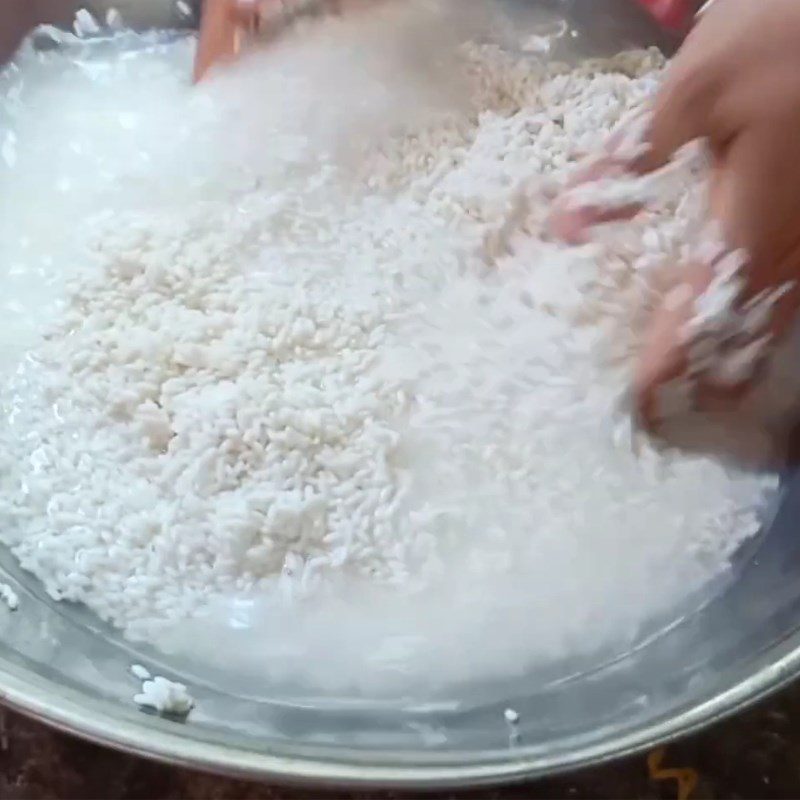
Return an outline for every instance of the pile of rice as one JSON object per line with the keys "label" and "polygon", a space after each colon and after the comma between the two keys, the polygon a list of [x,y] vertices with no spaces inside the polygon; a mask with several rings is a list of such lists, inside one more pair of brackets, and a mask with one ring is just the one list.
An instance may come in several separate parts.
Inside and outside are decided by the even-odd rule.
{"label": "pile of rice", "polygon": [[[68,43],[67,54],[25,52],[3,79],[6,159],[0,163],[1,229],[15,275],[33,276],[7,313],[29,332],[16,340],[33,345],[2,389],[0,537],[56,599],[81,602],[134,638],[159,639],[230,603],[249,603],[248,628],[263,626],[266,658],[295,636],[295,663],[337,640],[354,655],[341,668],[362,669],[364,652],[432,674],[440,661],[462,661],[460,678],[496,669],[513,654],[517,665],[628,641],[729,568],[730,556],[758,527],[756,510],[770,481],[735,475],[701,458],[663,458],[616,435],[616,406],[635,353],[635,323],[648,303],[652,277],[681,250],[698,204],[691,178],[678,198],[592,246],[565,248],[548,240],[545,223],[550,200],[576,160],[653,92],[664,64],[657,52],[639,51],[574,67],[546,65],[491,44],[457,42],[459,30],[425,15],[459,15],[451,4],[413,3],[316,24],[193,91],[186,83],[193,43],[118,35],[120,49]],[[401,655],[385,648],[405,637]]]}

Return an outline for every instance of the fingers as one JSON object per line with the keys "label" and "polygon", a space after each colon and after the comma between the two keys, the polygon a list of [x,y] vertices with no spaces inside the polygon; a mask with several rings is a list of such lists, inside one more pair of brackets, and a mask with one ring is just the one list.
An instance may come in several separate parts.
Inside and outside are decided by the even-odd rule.
{"label": "fingers", "polygon": [[199,82],[215,64],[229,60],[240,51],[242,32],[254,33],[259,30],[264,20],[269,18],[272,13],[280,13],[283,7],[282,0],[204,0],[198,44],[195,60],[194,81]]}
{"label": "fingers", "polygon": [[778,284],[798,279],[798,253],[800,209],[800,165],[789,155],[796,151],[797,132],[800,128],[800,109],[793,119],[769,119],[758,125],[752,125],[731,143],[720,160],[719,177],[712,200],[715,213],[722,223],[724,236],[734,246],[744,248],[750,256],[751,266],[748,272],[748,294],[752,296]]}
{"label": "fingers", "polygon": [[549,229],[554,236],[563,242],[574,245],[586,244],[591,239],[590,232],[599,225],[630,220],[642,210],[643,204],[639,202],[626,202],[619,205],[611,205],[608,201],[597,204],[576,202],[574,194],[561,199],[554,208],[549,223]]}
{"label": "fingers", "polygon": [[754,405],[763,376],[772,376],[779,361],[775,356],[800,311],[800,191],[800,165],[796,158],[800,107],[790,106],[776,89],[784,84],[762,71],[743,83],[736,58],[738,29],[728,30],[730,14],[710,12],[689,37],[648,111],[616,130],[597,157],[581,164],[552,210],[551,231],[559,238],[572,243],[585,242],[596,224],[630,218],[643,209],[653,197],[635,198],[636,181],[651,181],[685,145],[700,138],[707,142],[716,162],[710,183],[713,219],[682,271],[682,277],[652,316],[637,365],[633,388],[635,407],[640,423],[653,434],[665,429],[668,420],[689,412],[713,413],[715,421],[732,420],[746,407],[752,420],[762,419]]}
{"label": "fingers", "polygon": [[231,5],[230,13],[240,27],[251,32],[257,31],[268,21],[284,13],[284,0],[230,0]]}
{"label": "fingers", "polygon": [[258,0],[232,0],[229,11],[230,15],[238,25],[247,29],[255,28],[258,24],[262,13],[261,2]]}
{"label": "fingers", "polygon": [[[634,394],[640,423],[654,433],[670,415],[684,411],[729,412],[740,406],[768,370],[770,359],[793,324],[800,308],[800,254],[796,221],[800,216],[800,200],[797,196],[798,176],[785,161],[787,128],[771,124],[750,129],[737,138],[722,156],[713,185],[712,206],[717,225],[707,229],[708,239],[699,245],[679,287],[668,294],[652,320],[639,361],[634,382]],[[679,385],[682,408],[673,402]]]}
{"label": "fingers", "polygon": [[654,199],[648,193],[643,181],[637,179],[666,167],[681,148],[698,139],[716,140],[713,115],[718,84],[715,65],[698,59],[695,48],[689,46],[670,67],[664,84],[650,106],[639,110],[622,122],[611,135],[598,155],[581,163],[560,197],[555,201],[550,220],[550,230],[555,237],[573,244],[580,244],[588,240],[594,227],[602,223],[622,221],[633,218]]}
{"label": "fingers", "polygon": [[681,340],[681,332],[691,319],[694,301],[708,288],[713,276],[713,265],[698,260],[684,270],[683,281],[675,285],[665,296],[661,305],[654,313],[644,337],[638,358],[632,386],[635,415],[640,426],[651,433],[657,431],[663,420],[690,410],[695,400],[685,379],[689,370],[689,351]]}
{"label": "fingers", "polygon": [[[655,314],[638,363],[632,394],[634,416],[639,427],[672,446],[731,459],[739,465],[774,468],[798,457],[799,448],[792,449],[789,434],[796,421],[796,345],[781,347],[769,331],[771,311],[787,299],[796,310],[798,297],[788,298],[780,287],[768,295],[757,295],[746,302],[739,299],[747,290],[739,291],[735,281],[728,283],[731,313],[721,311],[728,305],[720,278],[726,271],[707,262],[695,262],[686,271],[687,282],[672,290],[672,299]],[[719,326],[698,324],[705,314],[705,323],[713,321],[712,308],[717,310]],[[722,302],[708,302],[716,295]],[[735,251],[722,259],[735,257]],[[725,320],[734,320],[728,327]]]}
{"label": "fingers", "polygon": [[698,139],[716,139],[713,113],[718,92],[713,63],[698,64],[692,50],[687,48],[685,57],[675,61],[668,70],[665,81],[652,104],[650,116],[642,133],[642,145],[629,167],[632,171],[639,174],[655,171],[667,165],[681,148]]}
{"label": "fingers", "polygon": [[[268,24],[270,20],[279,18],[284,15],[293,13],[293,4],[288,0],[231,0],[231,14],[239,25],[249,30],[256,30],[264,24]],[[319,6],[329,14],[342,14],[344,0],[320,0]],[[302,4],[297,7],[302,11]]]}
{"label": "fingers", "polygon": [[634,404],[640,426],[652,433],[657,433],[663,423],[673,417],[695,411],[725,411],[734,407],[753,378],[767,346],[768,313],[775,297],[759,298],[758,303],[749,306],[743,301],[747,258],[743,251],[732,250],[714,234],[696,248],[679,282],[666,295],[650,321],[637,362],[633,385]]}
{"label": "fingers", "polygon": [[800,121],[751,129],[726,143],[710,123],[708,86],[695,95],[685,89],[683,73],[677,72],[654,104],[652,117],[639,117],[612,135],[602,155],[582,165],[555,206],[550,225],[554,235],[572,244],[585,242],[595,224],[632,218],[645,205],[623,200],[626,194],[612,189],[665,165],[679,148],[701,135],[715,142],[719,161],[711,178],[713,219],[682,273],[681,282],[668,293],[650,321],[634,377],[633,392],[638,419],[644,428],[655,433],[669,417],[690,411],[721,413],[735,409],[757,381],[776,344],[795,320],[800,304],[800,288],[795,280],[800,268],[796,220],[800,218],[800,167],[794,171],[783,155],[793,149],[787,138],[800,127]]}
{"label": "fingers", "polygon": [[[194,82],[200,81],[215,64],[229,60],[238,53],[241,47],[242,33],[266,32],[274,22],[274,33],[281,31],[281,21],[294,8],[284,0],[205,0],[203,8],[198,46],[195,59]],[[342,10],[342,0],[321,0],[328,13],[339,14]]]}
{"label": "fingers", "polygon": [[632,184],[630,179],[635,176],[634,165],[645,147],[644,134],[649,116],[649,111],[641,110],[623,122],[610,136],[599,154],[582,161],[560,195],[554,202],[549,219],[549,227],[553,237],[570,244],[583,244],[590,238],[593,228],[604,223],[622,221],[633,218],[647,204],[635,182]]}
{"label": "fingers", "polygon": [[194,67],[194,79],[195,83],[203,79],[211,68],[218,63],[229,59],[236,54],[238,47],[238,25],[233,10],[232,0],[205,0],[204,2]]}

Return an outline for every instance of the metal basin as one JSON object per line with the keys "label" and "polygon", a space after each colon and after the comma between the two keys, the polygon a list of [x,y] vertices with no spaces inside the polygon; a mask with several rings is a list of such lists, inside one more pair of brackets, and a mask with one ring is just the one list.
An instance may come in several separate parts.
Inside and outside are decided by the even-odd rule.
{"label": "metal basin", "polygon": [[[780,687],[800,670],[800,479],[788,480],[758,542],[740,554],[733,578],[702,606],[636,648],[584,670],[554,679],[531,674],[491,686],[462,686],[447,703],[414,704],[347,701],[248,692],[205,664],[182,662],[129,643],[82,609],[52,602],[38,584],[20,570],[8,553],[0,554],[0,564],[22,597],[18,612],[0,614],[0,696],[5,703],[57,727],[118,748],[180,764],[268,779],[326,783],[432,787],[500,783],[577,767],[621,756],[706,725]],[[506,0],[509,13],[518,15],[520,24],[534,24],[544,14],[565,16],[579,35],[566,38],[562,56],[610,53],[632,44],[672,47],[627,0],[558,0],[542,3]],[[186,723],[140,712],[131,700],[138,687],[128,667],[142,661],[159,673],[187,682],[198,704]],[[66,22],[78,4],[69,0],[7,0],[0,10],[0,29],[7,31],[6,49],[24,26],[23,5],[40,21]],[[186,23],[170,0],[115,0],[127,18],[140,25],[172,26]],[[519,715],[519,724],[511,732],[503,712],[511,706]],[[85,3],[101,13],[106,3]]]}

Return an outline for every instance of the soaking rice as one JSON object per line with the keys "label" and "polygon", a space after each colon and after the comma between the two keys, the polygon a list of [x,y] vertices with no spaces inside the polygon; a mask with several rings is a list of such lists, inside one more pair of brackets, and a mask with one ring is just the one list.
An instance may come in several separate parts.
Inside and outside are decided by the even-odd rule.
{"label": "soaking rice", "polygon": [[[46,267],[60,285],[46,331],[28,333],[32,348],[2,390],[0,537],[55,599],[81,602],[134,638],[158,638],[223,603],[268,598],[257,625],[339,592],[343,584],[377,587],[423,613],[408,631],[388,611],[381,623],[394,637],[355,646],[344,622],[337,634],[381,665],[413,664],[433,675],[442,630],[461,643],[465,674],[489,668],[499,618],[497,660],[507,659],[512,638],[518,664],[636,637],[646,624],[727,571],[732,553],[759,529],[756,511],[771,480],[733,475],[709,460],[634,453],[614,436],[615,414],[635,353],[636,327],[650,301],[654,276],[685,247],[699,203],[697,179],[688,166],[678,195],[622,232],[578,249],[556,246],[545,233],[550,200],[576,161],[653,92],[664,64],[658,52],[638,51],[573,67],[542,64],[491,45],[419,37],[431,4],[413,3],[350,20],[325,20],[192,91],[184,84],[192,43],[148,38],[128,57],[25,53],[3,84],[8,125],[0,168],[0,196],[18,198],[0,223],[14,261]],[[44,242],[37,194],[48,180],[65,225]],[[264,638],[271,648],[309,630],[287,623]],[[320,600],[311,613],[329,627],[335,603]],[[427,53],[439,67],[423,75],[406,66]],[[32,166],[45,151],[56,168],[48,177]],[[440,595],[451,585],[459,601],[450,611]],[[48,120],[64,122],[59,139],[47,131]],[[317,102],[335,82],[336,101]]]}

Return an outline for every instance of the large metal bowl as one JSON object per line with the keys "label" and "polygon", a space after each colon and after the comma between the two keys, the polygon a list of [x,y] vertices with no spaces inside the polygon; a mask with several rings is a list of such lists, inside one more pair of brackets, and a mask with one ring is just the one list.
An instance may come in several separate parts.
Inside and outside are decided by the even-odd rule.
{"label": "large metal bowl", "polygon": [[[180,662],[129,643],[81,609],[52,602],[38,584],[21,571],[7,552],[0,557],[7,579],[20,588],[21,604],[17,613],[0,613],[0,695],[5,703],[54,726],[114,747],[180,764],[263,778],[309,782],[431,787],[498,783],[578,767],[621,756],[704,726],[756,700],[792,679],[800,669],[800,480],[787,482],[761,540],[741,554],[733,578],[708,602],[639,647],[571,677],[551,679],[530,675],[494,686],[464,686],[449,703],[415,706],[248,693],[205,664]],[[550,4],[507,0],[509,9],[525,25],[543,11],[565,15],[580,35],[567,38],[569,54],[612,52],[630,44],[669,44],[627,0],[554,0]],[[198,704],[186,723],[140,712],[131,700],[138,687],[128,668],[141,660],[163,674],[188,682]],[[130,18],[142,25],[179,25],[173,0],[116,0]],[[76,4],[69,0],[36,0],[38,19],[67,20]],[[10,31],[16,0],[0,3],[0,27]],[[503,715],[509,706],[519,713],[519,723],[512,731]],[[100,12],[105,3],[88,3]]]}

